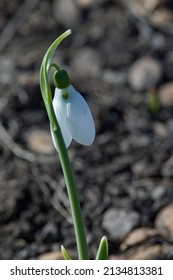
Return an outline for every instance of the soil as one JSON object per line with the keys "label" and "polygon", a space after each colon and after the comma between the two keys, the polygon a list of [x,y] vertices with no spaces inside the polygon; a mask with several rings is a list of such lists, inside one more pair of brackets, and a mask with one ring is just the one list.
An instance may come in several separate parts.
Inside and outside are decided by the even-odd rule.
{"label": "soil", "polygon": [[[12,1],[2,0],[0,7],[0,145],[0,259],[34,259],[45,253],[59,251],[62,243],[76,259],[76,245],[64,180],[58,156],[51,144],[48,119],[44,107],[39,86],[39,68],[43,57],[49,45],[63,32],[68,28],[72,28],[72,35],[60,45],[54,59],[62,67],[68,70],[73,85],[82,94],[89,104],[95,120],[97,134],[94,143],[88,147],[80,145],[74,141],[68,149],[78,187],[91,258],[95,256],[99,241],[104,234],[109,239],[109,250],[112,258],[127,258],[129,248],[122,246],[125,239],[135,228],[149,228],[158,230],[158,233],[144,243],[148,245],[166,246],[167,250],[162,250],[152,258],[173,259],[173,230],[169,224],[169,237],[158,227],[156,221],[161,210],[170,205],[173,200],[173,128],[172,105],[166,107],[161,104],[158,110],[152,110],[147,101],[151,90],[157,93],[157,89],[163,84],[173,79],[173,62],[168,58],[172,54],[173,33],[171,28],[167,29],[163,21],[158,27],[142,14],[135,14],[121,1],[79,1],[75,1],[75,12],[71,11],[72,17],[58,17],[57,1],[46,0],[38,1]],[[136,91],[129,80],[128,75],[132,65],[143,56],[152,57],[160,63],[162,70],[161,77],[148,87]],[[125,217],[121,222],[121,231],[116,233],[116,220],[109,212]],[[164,6],[173,13],[172,1],[165,1]],[[135,213],[131,220],[124,213]],[[132,248],[137,248],[135,243]]]}

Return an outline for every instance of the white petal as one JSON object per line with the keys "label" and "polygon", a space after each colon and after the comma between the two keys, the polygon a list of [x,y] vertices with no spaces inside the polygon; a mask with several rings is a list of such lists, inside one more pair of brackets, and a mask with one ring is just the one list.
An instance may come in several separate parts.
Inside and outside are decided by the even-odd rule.
{"label": "white petal", "polygon": [[[72,138],[69,132],[68,131],[67,125],[66,121],[67,121],[66,109],[67,104],[65,99],[62,97],[61,90],[56,88],[55,90],[55,94],[53,100],[53,105],[56,117],[58,122],[61,129],[62,135],[66,146],[67,148],[70,144],[72,140]],[[57,150],[57,148],[55,142],[54,136],[52,130],[51,132],[52,136],[54,145]]]}
{"label": "white petal", "polygon": [[90,145],[94,141],[95,135],[95,127],[92,115],[88,105],[83,97],[70,85],[67,89],[69,94],[69,98],[67,100],[67,125],[71,135],[76,141],[84,145]]}

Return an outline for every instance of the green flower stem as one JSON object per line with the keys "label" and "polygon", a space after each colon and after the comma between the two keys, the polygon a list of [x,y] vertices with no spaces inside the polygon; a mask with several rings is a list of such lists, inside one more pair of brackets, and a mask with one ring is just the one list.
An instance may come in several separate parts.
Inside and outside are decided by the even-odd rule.
{"label": "green flower stem", "polygon": [[43,98],[54,136],[63,172],[67,188],[67,191],[70,203],[72,216],[77,244],[78,256],[80,260],[85,260],[89,259],[88,250],[84,225],[81,210],[77,189],[74,178],[72,169],[67,151],[61,131],[61,130],[57,121],[54,110],[52,102],[52,95],[48,77],[52,57],[57,47],[61,41],[71,33],[70,31],[67,31],[61,35],[50,47],[46,53],[43,60],[40,71],[40,86]]}
{"label": "green flower stem", "polygon": [[[75,183],[73,174],[68,154],[64,142],[61,132],[57,124],[55,125],[57,126],[53,129],[53,133],[55,138],[56,144],[58,148],[60,161],[62,166],[64,177],[66,183],[68,195],[71,207],[72,216],[74,225],[75,232],[79,259],[88,259],[88,251],[85,234],[83,219],[81,214],[81,210],[78,195],[77,188]],[[54,112],[52,104],[52,102],[49,107],[52,112],[52,116],[54,117]],[[55,118],[54,123],[57,123]]]}

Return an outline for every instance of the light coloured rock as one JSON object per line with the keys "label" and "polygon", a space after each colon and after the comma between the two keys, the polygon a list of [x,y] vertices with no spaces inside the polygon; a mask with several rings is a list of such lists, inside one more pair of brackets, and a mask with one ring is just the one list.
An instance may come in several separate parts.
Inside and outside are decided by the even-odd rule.
{"label": "light coloured rock", "polygon": [[168,135],[168,131],[166,126],[160,122],[155,122],[153,125],[154,132],[160,137],[162,138],[166,138]]}
{"label": "light coloured rock", "polygon": [[168,82],[160,86],[159,90],[158,88],[158,92],[159,100],[161,105],[167,107],[173,106],[173,81],[169,82]]}
{"label": "light coloured rock", "polygon": [[83,8],[86,8],[92,5],[94,1],[92,0],[75,0],[78,5]]}
{"label": "light coloured rock", "polygon": [[27,72],[22,72],[18,74],[17,79],[17,81],[20,85],[25,86],[36,86],[38,85],[38,81],[39,73],[38,71],[25,71]]}
{"label": "light coloured rock", "polygon": [[79,7],[83,8],[87,8],[93,6],[100,5],[108,0],[93,0],[95,1],[91,0],[72,0],[75,1],[78,6],[79,4]]}
{"label": "light coloured rock", "polygon": [[95,49],[87,47],[88,48],[83,48],[77,52],[72,61],[72,65],[73,71],[75,71],[76,74],[77,72],[79,76],[97,76],[99,72],[100,74],[101,63],[101,59],[99,53]]}
{"label": "light coloured rock", "polygon": [[155,26],[159,28],[165,27],[171,24],[172,24],[173,27],[173,15],[172,11],[171,11],[167,9],[159,9],[154,12],[150,18],[151,23]]}
{"label": "light coloured rock", "polygon": [[115,71],[109,69],[105,69],[103,73],[103,80],[107,83],[115,85],[121,85],[125,84],[126,80],[126,74],[125,72],[121,72]]}
{"label": "light coloured rock", "polygon": [[134,175],[138,177],[142,177],[144,176],[144,172],[146,169],[148,165],[148,164],[145,160],[142,160],[138,161],[133,164],[132,165],[132,171]]}
{"label": "light coloured rock", "polygon": [[156,217],[155,224],[156,228],[157,228],[161,235],[170,240],[173,241],[173,204],[171,204],[165,207],[160,210]]}
{"label": "light coloured rock", "polygon": [[133,211],[127,211],[123,209],[112,208],[108,210],[107,210],[103,216],[102,226],[104,230],[106,230],[109,234],[111,239],[118,241],[122,241],[130,232],[132,230],[139,225],[140,220],[140,216],[137,212]]}
{"label": "light coloured rock", "polygon": [[14,80],[14,63],[11,57],[9,57],[4,55],[0,55],[0,82],[2,82],[4,84],[9,84],[12,80],[13,78]]}
{"label": "light coloured rock", "polygon": [[161,245],[155,245],[145,244],[147,245],[143,245],[136,248],[129,253],[126,259],[131,260],[152,260],[159,259],[163,251],[163,249]]}
{"label": "light coloured rock", "polygon": [[165,2],[165,0],[136,0],[137,3],[148,12],[151,12],[157,8],[157,7]]}
{"label": "light coloured rock", "polygon": [[80,11],[78,7],[75,2],[76,1],[66,0],[54,0],[53,5],[53,10],[55,18],[56,19],[58,23],[60,23],[66,27],[69,28],[76,26],[77,23],[78,25],[80,18]]}
{"label": "light coloured rock", "polygon": [[122,255],[115,255],[113,254],[109,256],[109,260],[123,260],[126,258]]}
{"label": "light coloured rock", "polygon": [[165,187],[161,185],[162,186],[158,186],[154,188],[151,192],[151,198],[156,201],[162,200],[166,192],[167,191]]}
{"label": "light coloured rock", "polygon": [[26,142],[29,149],[35,152],[46,154],[50,154],[51,153],[54,151],[54,146],[52,140],[52,139],[49,132],[39,129],[33,129],[29,131],[28,131],[25,137]]}
{"label": "light coloured rock", "polygon": [[129,83],[133,90],[138,91],[145,91],[156,85],[160,79],[162,74],[162,68],[160,63],[155,59],[151,57],[143,57],[134,62],[134,63],[130,68],[128,72],[128,79]]}
{"label": "light coloured rock", "polygon": [[165,164],[163,164],[161,172],[164,177],[168,177],[168,178],[173,176],[173,156],[172,156],[165,162],[163,163]]}
{"label": "light coloured rock", "polygon": [[138,228],[133,231],[129,234],[121,245],[120,248],[121,250],[125,250],[129,247],[135,246],[136,245],[147,240],[149,238],[158,235],[158,231],[156,229],[152,228],[142,227],[144,228]]}
{"label": "light coloured rock", "polygon": [[37,257],[38,260],[64,260],[64,259],[61,252],[59,251],[53,251],[51,252],[47,252],[42,254]]}

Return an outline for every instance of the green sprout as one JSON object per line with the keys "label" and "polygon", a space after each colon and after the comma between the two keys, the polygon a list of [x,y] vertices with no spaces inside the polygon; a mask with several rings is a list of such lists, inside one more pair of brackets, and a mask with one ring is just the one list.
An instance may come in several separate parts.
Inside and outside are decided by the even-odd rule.
{"label": "green sprout", "polygon": [[[70,79],[66,71],[62,69],[56,64],[52,62],[53,56],[59,44],[67,37],[71,34],[71,30],[67,30],[54,41],[47,51],[43,59],[40,70],[40,87],[43,99],[49,120],[51,133],[54,145],[58,153],[62,168],[65,182],[66,184],[68,196],[70,204],[76,240],[78,255],[79,260],[89,260],[89,255],[84,224],[80,204],[77,188],[74,178],[72,168],[67,151],[67,148],[73,139],[79,143],[85,145],[91,145],[95,137],[95,127],[92,115],[88,105],[84,99],[74,88],[70,83]],[[98,260],[108,259],[108,246],[107,237],[102,237],[96,256],[97,261]],[[49,80],[50,72],[51,67],[55,69],[53,78],[55,89],[54,96],[52,93]],[[72,259],[67,250],[61,245],[61,251],[64,259],[68,260]]]}
{"label": "green sprout", "polygon": [[147,91],[147,105],[151,113],[157,114],[160,110],[160,105],[157,92],[155,88],[153,87],[151,88]]}

